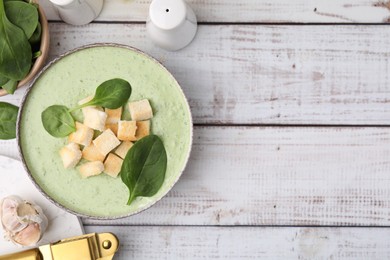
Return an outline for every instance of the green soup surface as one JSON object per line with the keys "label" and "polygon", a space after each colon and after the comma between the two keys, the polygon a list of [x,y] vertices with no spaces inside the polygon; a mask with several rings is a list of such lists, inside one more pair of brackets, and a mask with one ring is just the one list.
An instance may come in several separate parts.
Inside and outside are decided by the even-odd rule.
{"label": "green soup surface", "polygon": [[[19,141],[24,159],[31,175],[42,190],[55,201],[64,207],[81,215],[102,218],[112,218],[126,216],[146,208],[165,195],[177,180],[183,171],[191,149],[192,133],[192,127],[190,111],[182,90],[173,77],[163,66],[145,55],[129,48],[113,46],[95,46],[76,51],[63,57],[50,66],[40,76],[35,82],[24,104],[20,119],[20,126]],[[76,169],[64,169],[58,152],[67,142],[67,138],[55,138],[48,134],[43,127],[41,120],[41,114],[44,109],[55,104],[64,105],[70,108],[76,106],[78,101],[88,96],[93,95],[97,86],[101,83],[111,78],[122,78],[128,81],[132,87],[132,94],[129,101],[134,101],[147,98],[150,102],[154,113],[151,123],[151,132],[159,136],[163,141],[167,154],[168,161],[165,182],[157,194],[150,198],[142,197],[135,200],[130,206],[126,205],[130,193],[119,177],[113,178],[103,173],[98,176],[82,179]],[[127,104],[125,105],[124,119],[130,119]]]}

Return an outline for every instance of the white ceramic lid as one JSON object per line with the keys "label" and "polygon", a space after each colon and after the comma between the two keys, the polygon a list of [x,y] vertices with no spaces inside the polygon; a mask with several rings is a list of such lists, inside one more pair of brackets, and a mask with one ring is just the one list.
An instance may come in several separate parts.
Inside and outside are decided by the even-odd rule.
{"label": "white ceramic lid", "polygon": [[64,7],[69,5],[73,3],[75,1],[73,0],[51,0],[49,1],[58,6],[60,6]]}
{"label": "white ceramic lid", "polygon": [[184,1],[180,0],[155,0],[150,4],[149,15],[152,23],[156,26],[164,30],[170,30],[175,28],[181,25],[185,21],[186,17],[186,5]]}

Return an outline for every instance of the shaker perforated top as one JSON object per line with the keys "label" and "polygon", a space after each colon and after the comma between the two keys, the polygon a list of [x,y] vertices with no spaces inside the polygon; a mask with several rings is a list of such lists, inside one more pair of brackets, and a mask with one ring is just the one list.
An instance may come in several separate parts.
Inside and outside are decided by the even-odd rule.
{"label": "shaker perforated top", "polygon": [[150,4],[149,15],[152,23],[156,26],[164,30],[170,30],[175,28],[181,25],[185,21],[186,17],[186,6],[183,1],[173,0],[155,0]]}

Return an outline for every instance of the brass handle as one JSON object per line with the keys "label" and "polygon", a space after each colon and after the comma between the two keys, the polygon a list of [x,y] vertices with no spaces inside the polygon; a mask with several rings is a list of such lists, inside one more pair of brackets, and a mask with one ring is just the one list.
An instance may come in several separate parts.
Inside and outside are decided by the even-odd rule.
{"label": "brass handle", "polygon": [[45,245],[38,248],[17,253],[0,256],[0,260],[71,260],[75,259],[80,260],[111,260],[118,249],[119,245],[119,241],[115,235],[111,233],[93,233],[90,234],[64,239],[52,244]]}
{"label": "brass handle", "polygon": [[42,256],[39,251],[38,249],[32,249],[30,250],[29,250],[17,253],[0,256],[0,260],[43,260]]}

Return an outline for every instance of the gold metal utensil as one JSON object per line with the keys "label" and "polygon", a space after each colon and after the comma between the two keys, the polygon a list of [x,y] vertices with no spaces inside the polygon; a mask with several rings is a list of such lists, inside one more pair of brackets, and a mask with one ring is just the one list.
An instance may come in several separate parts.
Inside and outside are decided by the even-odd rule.
{"label": "gold metal utensil", "polygon": [[116,251],[118,250],[119,242],[116,236],[111,233],[92,233],[90,234],[64,239],[54,243],[42,246],[38,248],[32,249],[25,251],[8,255],[0,256],[0,260],[112,260]]}

